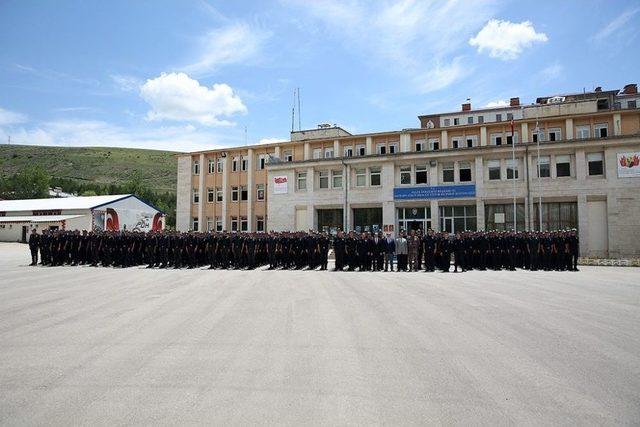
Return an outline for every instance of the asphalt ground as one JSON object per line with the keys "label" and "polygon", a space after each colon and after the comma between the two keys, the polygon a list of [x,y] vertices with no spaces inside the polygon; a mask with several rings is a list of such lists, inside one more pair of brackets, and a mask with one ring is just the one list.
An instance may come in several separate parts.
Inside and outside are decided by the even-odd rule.
{"label": "asphalt ground", "polygon": [[375,273],[365,272],[157,270],[78,267],[29,267],[28,247],[17,244],[0,244],[0,425],[382,425],[638,425],[640,421],[640,269],[584,266],[579,272]]}

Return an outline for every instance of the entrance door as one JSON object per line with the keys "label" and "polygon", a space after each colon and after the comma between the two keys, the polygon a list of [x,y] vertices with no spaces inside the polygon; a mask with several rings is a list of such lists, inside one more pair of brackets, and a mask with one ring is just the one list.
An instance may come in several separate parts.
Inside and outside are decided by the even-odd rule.
{"label": "entrance door", "polygon": [[408,224],[408,231],[415,230],[413,231],[417,231],[421,229],[424,229],[424,221],[419,221],[415,220],[413,221],[409,221]]}
{"label": "entrance door", "polygon": [[28,227],[26,226],[22,226],[22,243],[27,243],[27,233]]}
{"label": "entrance door", "polygon": [[450,233],[452,233],[454,232],[453,223],[453,218],[443,218],[443,226],[441,231],[446,231]]}

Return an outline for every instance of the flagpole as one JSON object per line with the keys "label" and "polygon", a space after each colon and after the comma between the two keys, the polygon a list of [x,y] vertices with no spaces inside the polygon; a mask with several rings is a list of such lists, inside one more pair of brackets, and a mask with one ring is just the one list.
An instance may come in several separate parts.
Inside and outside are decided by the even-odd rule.
{"label": "flagpole", "polygon": [[512,182],[513,200],[513,229],[517,232],[517,217],[516,196],[516,172],[518,169],[516,165],[515,156],[515,146],[514,123],[513,118],[511,121],[512,147],[512,178],[513,184]]}

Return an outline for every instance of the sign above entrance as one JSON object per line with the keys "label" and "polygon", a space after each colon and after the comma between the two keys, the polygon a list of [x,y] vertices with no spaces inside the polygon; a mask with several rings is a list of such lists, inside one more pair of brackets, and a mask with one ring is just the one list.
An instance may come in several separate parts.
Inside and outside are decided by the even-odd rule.
{"label": "sign above entrance", "polygon": [[475,184],[470,184],[466,185],[434,186],[399,188],[394,188],[394,200],[439,199],[467,198],[476,196],[476,191]]}

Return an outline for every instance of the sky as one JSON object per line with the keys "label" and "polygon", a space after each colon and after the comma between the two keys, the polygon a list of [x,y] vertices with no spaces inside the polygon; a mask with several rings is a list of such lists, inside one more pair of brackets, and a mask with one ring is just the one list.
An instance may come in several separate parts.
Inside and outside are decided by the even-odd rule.
{"label": "sky", "polygon": [[518,95],[524,104],[541,96],[595,89],[617,89],[640,80],[640,0],[519,1],[483,0],[450,1],[284,0],[269,1],[157,0],[0,0],[0,143],[66,146],[112,146],[189,151],[289,140],[294,88],[300,88],[302,129],[315,128],[318,123],[334,123],[355,134],[419,127],[418,115],[458,110],[468,98],[474,108],[499,105]]}

